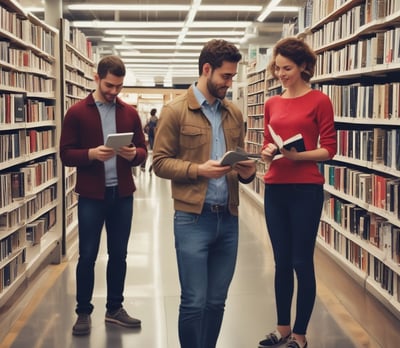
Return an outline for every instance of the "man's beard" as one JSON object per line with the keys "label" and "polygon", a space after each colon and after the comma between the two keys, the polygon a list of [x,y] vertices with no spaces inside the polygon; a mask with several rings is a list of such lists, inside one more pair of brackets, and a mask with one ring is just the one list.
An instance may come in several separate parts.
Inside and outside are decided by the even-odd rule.
{"label": "man's beard", "polygon": [[222,87],[218,88],[217,85],[212,82],[211,78],[210,78],[208,79],[207,80],[207,88],[209,92],[212,96],[216,98],[223,99],[226,95],[227,89],[226,87]]}

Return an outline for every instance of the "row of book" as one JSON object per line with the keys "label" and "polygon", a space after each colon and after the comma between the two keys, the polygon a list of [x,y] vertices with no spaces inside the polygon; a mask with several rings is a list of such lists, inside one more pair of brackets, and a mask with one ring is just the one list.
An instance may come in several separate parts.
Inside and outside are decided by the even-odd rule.
{"label": "row of book", "polygon": [[50,76],[46,77],[37,75],[32,75],[31,73],[15,71],[16,70],[5,70],[0,68],[0,85],[6,86],[8,88],[14,88],[32,93],[45,93],[50,94],[54,93],[54,77]]}
{"label": "row of book", "polygon": [[373,173],[366,173],[343,166],[324,164],[323,169],[323,173],[325,180],[325,184],[331,186],[335,189],[349,196],[359,200],[363,204],[367,206],[370,205],[377,208],[390,215],[395,219],[400,219],[400,206],[399,202],[400,188],[400,180]]}
{"label": "row of book", "polygon": [[356,205],[333,196],[328,196],[324,202],[324,217],[336,222],[337,226],[341,226],[343,234],[348,233],[355,235],[382,251],[385,259],[390,259],[397,264],[400,264],[400,227],[393,225],[384,218],[368,211]]}
{"label": "row of book", "polygon": [[394,271],[383,262],[356,243],[345,236],[341,233],[334,229],[334,227],[327,223],[321,221],[319,233],[319,237],[328,245],[345,259],[366,274],[369,278],[374,280],[378,286],[387,291],[388,294],[395,296],[396,301],[400,302],[400,275]]}
{"label": "row of book", "polygon": [[40,50],[54,57],[56,44],[55,41],[55,33],[31,22],[26,18],[21,17],[21,13],[17,13],[11,9],[0,7],[0,29],[10,33],[14,37],[18,38],[27,44],[28,42]]}
{"label": "row of book", "polygon": [[6,232],[18,226],[25,224],[26,220],[26,208],[25,204],[19,204],[12,208],[13,209],[8,209],[4,212],[0,214],[0,237],[2,236],[1,232],[6,231]]}
{"label": "row of book", "polygon": [[[384,1],[380,0],[367,0],[357,5],[345,12],[335,20],[327,23],[319,30],[315,31],[312,35],[312,40],[315,45],[312,47],[321,47],[328,44],[342,40],[358,32],[370,24],[374,25],[376,20],[391,16],[399,11],[400,11],[400,2],[393,0]],[[333,0],[329,0],[320,3],[320,6],[313,6],[313,24],[317,23],[322,18],[331,13],[330,9],[333,8],[331,4]]]}
{"label": "row of book", "polygon": [[77,28],[71,28],[70,22],[66,19],[64,19],[64,40],[71,43],[74,47],[80,51],[84,56],[90,58],[88,59],[93,59],[93,52],[92,45],[91,41],[86,38],[85,34],[83,34],[81,30]]}
{"label": "row of book", "polygon": [[87,89],[94,89],[94,85],[93,78],[90,78],[84,75],[77,70],[71,70],[65,69],[64,73],[65,75],[65,79],[71,82],[80,86],[84,86]]}
{"label": "row of book", "polygon": [[12,203],[14,199],[22,198],[33,192],[34,189],[43,184],[49,181],[55,177],[56,170],[55,166],[56,160],[52,157],[48,157],[46,160],[33,163],[20,168],[19,171],[0,173],[0,209]]}
{"label": "row of book", "polygon": [[84,76],[89,79],[93,80],[95,71],[93,67],[90,63],[85,60],[84,60],[79,56],[72,50],[67,47],[64,58],[65,58],[65,64],[83,73]]}
{"label": "row of book", "polygon": [[318,86],[319,89],[330,97],[336,114],[340,117],[347,118],[370,119],[382,120],[385,119],[400,119],[400,82],[389,83],[369,85],[354,84],[348,85],[328,85]]}
{"label": "row of book", "polygon": [[54,120],[55,118],[55,106],[47,104],[44,102],[37,100],[26,98],[26,95],[21,93],[15,94],[3,93],[5,94],[0,94],[0,125],[27,122],[27,123]]}
{"label": "row of book", "polygon": [[396,171],[400,171],[400,128],[385,129],[383,128],[374,128],[367,130],[358,130],[354,129],[340,130],[337,131],[337,155],[344,156],[350,159],[355,159],[366,162],[367,166],[371,167],[374,165],[382,165]]}
{"label": "row of book", "polygon": [[0,268],[0,293],[8,286],[25,270],[26,266],[26,248],[23,248],[20,253],[16,256],[8,263],[4,267]]}
{"label": "row of book", "polygon": [[[34,220],[38,218],[37,214],[41,215],[50,207],[57,203],[56,185],[53,185],[39,192],[35,195],[33,199],[26,200],[25,205],[26,203],[26,208],[27,220],[28,222]],[[55,221],[55,214],[54,216],[54,223]]]}
{"label": "row of book", "polygon": [[356,42],[350,43],[339,49],[325,51],[318,56],[315,72],[315,77],[331,74],[336,74],[340,72],[349,71],[353,72],[357,69],[376,67],[383,64],[395,63],[400,62],[400,52],[399,48],[400,32],[400,27],[383,32],[378,32],[372,37],[360,40]]}
{"label": "row of book", "polygon": [[2,41],[0,44],[0,61],[5,62],[16,68],[24,68],[24,70],[28,69],[34,73],[41,74],[45,74],[50,76],[54,76],[54,65],[31,50],[15,48],[11,47],[9,41]]}
{"label": "row of book", "polygon": [[12,254],[24,247],[26,243],[26,231],[25,227],[22,227],[7,237],[0,240],[0,263],[1,265],[1,261],[6,259],[11,256],[12,256]]}
{"label": "row of book", "polygon": [[260,105],[260,103],[256,105],[249,105],[248,103],[247,110],[247,115],[249,116],[251,116],[247,118],[250,118],[252,116],[263,116],[264,114],[264,105],[262,102]]}
{"label": "row of book", "polygon": [[54,226],[56,219],[56,210],[57,209],[53,208],[34,221],[27,224],[26,227],[26,241],[30,243],[31,245],[35,245],[40,243],[41,239],[44,235],[46,233]]}
{"label": "row of book", "polygon": [[247,120],[247,128],[250,129],[255,129],[253,128],[260,129],[264,130],[264,116],[262,115],[255,115],[252,117],[248,117]]}

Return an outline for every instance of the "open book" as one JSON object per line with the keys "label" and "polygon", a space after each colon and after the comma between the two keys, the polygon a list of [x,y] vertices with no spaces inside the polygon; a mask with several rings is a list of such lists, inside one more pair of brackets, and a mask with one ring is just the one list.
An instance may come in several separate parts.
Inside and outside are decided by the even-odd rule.
{"label": "open book", "polygon": [[301,134],[299,133],[289,138],[284,141],[282,139],[279,135],[276,134],[272,127],[268,123],[268,128],[272,138],[273,138],[274,143],[278,146],[278,151],[276,155],[275,155],[273,159],[278,159],[283,157],[283,156],[279,151],[279,149],[284,148],[288,150],[290,150],[294,147],[297,151],[297,152],[301,152],[306,150],[305,147],[304,140]]}
{"label": "open book", "polygon": [[243,149],[237,146],[236,150],[227,151],[222,158],[220,162],[222,166],[230,165],[231,166],[238,162],[256,158],[260,158],[262,156],[259,154],[252,154],[247,152]]}
{"label": "open book", "polygon": [[132,144],[133,132],[128,132],[126,133],[117,133],[109,134],[106,141],[105,146],[113,148],[114,150],[118,150],[120,147]]}

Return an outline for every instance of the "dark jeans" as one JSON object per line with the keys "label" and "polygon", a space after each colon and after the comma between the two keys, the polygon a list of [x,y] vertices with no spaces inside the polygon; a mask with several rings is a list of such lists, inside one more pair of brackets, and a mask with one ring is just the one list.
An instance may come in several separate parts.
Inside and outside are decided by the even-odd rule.
{"label": "dark jeans", "polygon": [[90,313],[94,310],[91,302],[94,286],[94,270],[100,244],[101,234],[104,224],[106,228],[108,258],[106,275],[107,281],[107,299],[106,308],[110,311],[114,311],[122,306],[124,285],[126,272],[126,265],[127,247],[130,234],[133,209],[133,196],[118,198],[118,193],[116,188],[107,188],[106,192],[106,196],[104,200],[96,200],[83,197],[79,197],[78,204],[79,240],[79,257],[76,272],[77,290],[76,298],[77,302],[76,313]]}
{"label": "dark jeans", "polygon": [[238,237],[238,216],[233,216],[228,212],[215,213],[205,209],[200,215],[176,211],[174,221],[175,243],[181,291],[181,300],[179,312],[179,336],[181,348],[215,348],[222,322],[227,294],[234,272],[237,257]]}
{"label": "dark jeans", "polygon": [[265,197],[264,202],[266,222],[273,250],[275,262],[275,291],[278,325],[291,325],[291,306],[294,289],[294,270],[297,277],[297,284],[296,317],[293,328],[293,332],[299,334],[306,334],[307,327],[312,313],[316,295],[316,284],[313,259],[315,244],[323,203],[323,185],[307,184],[266,184],[265,189]]}

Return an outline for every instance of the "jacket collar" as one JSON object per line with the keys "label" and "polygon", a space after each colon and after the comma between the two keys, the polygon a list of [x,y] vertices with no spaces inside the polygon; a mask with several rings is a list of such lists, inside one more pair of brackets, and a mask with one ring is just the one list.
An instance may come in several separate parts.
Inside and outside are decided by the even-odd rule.
{"label": "jacket collar", "polygon": [[[192,110],[201,109],[201,105],[199,103],[195,95],[194,91],[194,87],[192,84],[187,91],[188,95],[188,108]],[[220,100],[221,104],[221,107],[228,109],[228,103],[225,97],[223,100]]]}

